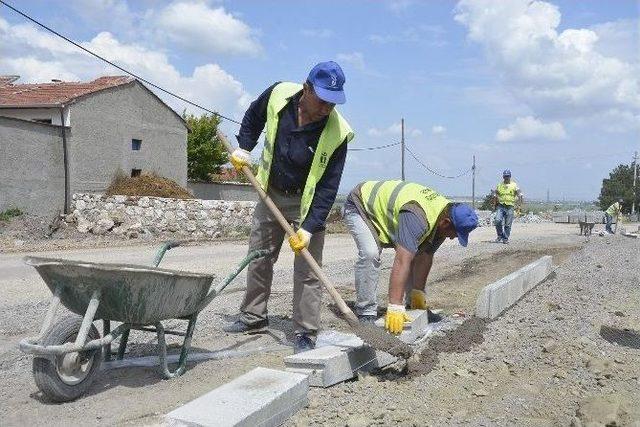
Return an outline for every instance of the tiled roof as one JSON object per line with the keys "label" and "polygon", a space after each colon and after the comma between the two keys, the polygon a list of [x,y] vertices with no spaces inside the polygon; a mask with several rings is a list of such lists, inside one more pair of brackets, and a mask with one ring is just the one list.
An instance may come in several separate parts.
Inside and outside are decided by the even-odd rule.
{"label": "tiled roof", "polygon": [[135,80],[127,76],[104,76],[89,82],[59,82],[28,84],[16,84],[6,83],[11,76],[0,76],[0,107],[5,106],[14,106],[18,107],[22,106],[57,105],[63,104],[81,96],[105,89],[125,84]]}

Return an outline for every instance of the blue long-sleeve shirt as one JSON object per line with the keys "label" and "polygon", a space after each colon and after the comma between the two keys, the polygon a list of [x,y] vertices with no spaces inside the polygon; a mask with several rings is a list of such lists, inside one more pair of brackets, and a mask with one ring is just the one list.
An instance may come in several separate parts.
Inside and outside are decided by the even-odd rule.
{"label": "blue long-sleeve shirt", "polygon": [[[269,186],[284,192],[301,192],[304,188],[318,142],[328,118],[298,127],[298,104],[303,91],[301,91],[291,97],[289,103],[281,110],[275,140],[273,157],[269,179]],[[343,143],[333,154],[329,160],[324,173],[317,185],[309,211],[301,227],[312,233],[323,230],[327,217],[336,197],[346,159],[347,144]],[[244,116],[237,138],[240,148],[250,151],[256,146],[267,119],[267,106],[272,90],[279,82],[268,88],[250,105]]]}

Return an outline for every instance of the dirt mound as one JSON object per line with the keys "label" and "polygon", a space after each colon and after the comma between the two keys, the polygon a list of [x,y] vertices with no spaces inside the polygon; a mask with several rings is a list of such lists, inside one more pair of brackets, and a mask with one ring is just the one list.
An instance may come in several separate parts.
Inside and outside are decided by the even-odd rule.
{"label": "dirt mound", "polygon": [[474,345],[482,343],[484,340],[483,334],[486,328],[486,321],[479,318],[473,317],[464,321],[462,325],[456,329],[448,331],[442,336],[438,336],[429,340],[428,345],[421,353],[418,360],[408,364],[409,378],[426,374],[434,368],[438,361],[438,353],[460,353],[470,351]]}
{"label": "dirt mound", "polygon": [[154,173],[143,173],[136,177],[129,177],[123,174],[116,175],[106,192],[107,196],[117,195],[136,196],[148,196],[185,199],[193,198],[192,194],[172,180],[159,176]]}

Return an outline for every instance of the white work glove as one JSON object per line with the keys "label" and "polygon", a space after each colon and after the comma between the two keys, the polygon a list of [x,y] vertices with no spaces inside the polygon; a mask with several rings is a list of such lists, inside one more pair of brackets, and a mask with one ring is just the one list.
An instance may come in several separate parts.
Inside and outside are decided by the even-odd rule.
{"label": "white work glove", "polygon": [[252,161],[251,154],[249,151],[239,148],[238,148],[233,151],[230,158],[230,161],[234,167],[238,171],[242,171],[243,166],[250,166]]}

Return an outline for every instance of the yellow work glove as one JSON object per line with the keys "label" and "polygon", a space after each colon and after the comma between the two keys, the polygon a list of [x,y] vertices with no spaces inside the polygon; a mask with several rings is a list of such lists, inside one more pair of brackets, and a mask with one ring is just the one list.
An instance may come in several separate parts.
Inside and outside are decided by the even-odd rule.
{"label": "yellow work glove", "polygon": [[251,162],[251,155],[249,151],[240,148],[236,148],[233,152],[230,157],[230,161],[233,166],[237,171],[241,172],[244,165],[245,166],[250,166]]}
{"label": "yellow work glove", "polygon": [[426,300],[425,292],[417,289],[412,289],[410,292],[410,309],[416,309],[427,310],[428,308]]}
{"label": "yellow work glove", "polygon": [[296,255],[298,255],[302,249],[307,248],[309,245],[312,234],[301,228],[297,230],[296,235],[292,236],[288,239],[290,246]]}
{"label": "yellow work glove", "polygon": [[406,314],[404,305],[394,304],[388,304],[387,311],[385,318],[385,329],[389,332],[393,334],[399,334],[403,331],[405,322],[411,321],[411,318]]}

